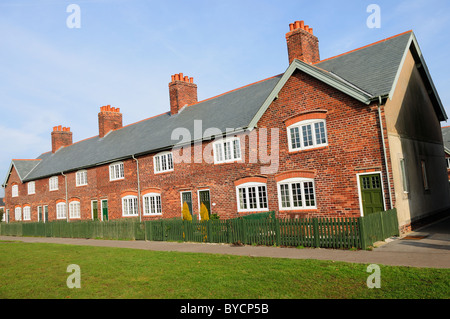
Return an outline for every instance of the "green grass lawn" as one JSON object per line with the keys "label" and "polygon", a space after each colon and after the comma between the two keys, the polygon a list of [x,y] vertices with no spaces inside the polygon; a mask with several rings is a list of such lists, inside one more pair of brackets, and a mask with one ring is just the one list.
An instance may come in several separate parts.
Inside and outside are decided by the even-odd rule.
{"label": "green grass lawn", "polygon": [[[358,298],[445,299],[450,297],[449,287],[450,269],[425,269],[402,267],[381,266],[381,289],[369,289],[366,284],[367,276],[367,265],[325,261],[280,259],[170,252],[156,252],[141,250],[48,244],[26,243],[0,241],[0,298],[5,299],[9,298],[26,299],[104,298],[201,299],[294,299],[339,299]],[[70,264],[78,264],[81,270],[81,289],[68,289],[66,281],[71,274],[65,271]]]}

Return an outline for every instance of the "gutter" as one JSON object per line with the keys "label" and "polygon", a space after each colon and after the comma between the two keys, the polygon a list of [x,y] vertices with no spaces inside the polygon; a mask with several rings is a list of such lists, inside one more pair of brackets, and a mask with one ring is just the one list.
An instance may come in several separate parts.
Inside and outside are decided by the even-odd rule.
{"label": "gutter", "polygon": [[384,159],[385,165],[387,178],[389,197],[390,209],[394,209],[392,202],[392,195],[390,179],[390,173],[388,165],[387,155],[385,142],[384,129],[382,121],[381,110],[382,101],[382,97],[380,96],[379,95],[378,108],[377,106],[378,112],[378,114],[380,125],[382,140]]}

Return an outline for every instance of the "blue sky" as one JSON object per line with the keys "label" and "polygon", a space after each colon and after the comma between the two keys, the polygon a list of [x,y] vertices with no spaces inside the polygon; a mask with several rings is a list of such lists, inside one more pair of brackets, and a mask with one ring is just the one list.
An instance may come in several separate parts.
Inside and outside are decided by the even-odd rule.
{"label": "blue sky", "polygon": [[[71,127],[74,142],[98,135],[98,113],[100,107],[108,104],[122,109],[124,125],[169,111],[168,85],[171,75],[180,72],[193,77],[198,87],[199,101],[253,82],[282,73],[288,66],[285,33],[289,31],[289,23],[302,19],[312,27],[320,42],[320,55],[324,59],[412,29],[415,33],[446,111],[450,116],[450,65],[447,60],[450,49],[450,2],[446,0],[370,1],[359,0],[345,1],[332,1],[206,0],[202,1],[190,0],[155,1],[145,0],[0,0],[0,179],[3,183],[12,158],[34,158],[51,149],[50,133],[53,126],[60,125]],[[381,29],[367,28],[366,21],[370,14],[365,10],[372,3],[381,7]],[[81,28],[68,28],[66,22],[71,13],[65,11],[70,4],[77,4],[80,8]]]}

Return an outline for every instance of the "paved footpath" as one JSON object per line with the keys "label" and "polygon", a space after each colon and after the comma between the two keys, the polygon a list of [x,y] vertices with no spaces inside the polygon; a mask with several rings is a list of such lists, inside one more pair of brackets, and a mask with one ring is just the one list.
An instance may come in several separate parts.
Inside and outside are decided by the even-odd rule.
{"label": "paved footpath", "polygon": [[197,253],[224,254],[259,257],[328,260],[356,263],[433,268],[450,268],[450,217],[406,235],[407,237],[389,239],[385,242],[377,243],[378,247],[370,251],[363,250],[355,251],[328,249],[317,249],[307,248],[303,249],[256,246],[234,246],[227,244],[212,244],[190,243],[131,241],[104,240],[90,239],[44,238],[0,236],[0,240],[15,240],[30,243],[48,243],[78,245],[85,245],[101,247],[113,247],[159,251],[171,251]]}

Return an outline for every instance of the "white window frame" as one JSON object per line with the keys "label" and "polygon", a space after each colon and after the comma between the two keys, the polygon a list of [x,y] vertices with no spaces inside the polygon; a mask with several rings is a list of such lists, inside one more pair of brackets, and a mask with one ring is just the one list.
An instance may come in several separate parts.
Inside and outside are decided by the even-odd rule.
{"label": "white window frame", "polygon": [[145,216],[149,216],[162,215],[161,194],[157,193],[150,193],[146,194],[142,197],[143,201],[143,215]]}
{"label": "white window frame", "polygon": [[129,196],[122,197],[122,216],[125,217],[133,217],[138,216],[138,197],[134,195],[127,195]]}
{"label": "white window frame", "polygon": [[[317,209],[317,203],[315,182],[314,179],[308,178],[289,178],[291,179],[286,179],[278,182],[277,185],[278,196],[279,208],[280,211],[286,211],[309,210],[313,210]],[[305,183],[312,183],[313,190],[312,193],[313,197],[314,205],[307,205],[305,190]],[[294,206],[295,203],[293,193],[293,185],[300,184],[301,205]],[[282,185],[288,185],[288,193],[289,207],[283,207],[284,199],[282,189]]]}
{"label": "white window frame", "polygon": [[21,221],[22,219],[22,208],[20,207],[16,207],[14,211],[15,213],[15,221]]}
{"label": "white window frame", "polygon": [[124,163],[122,162],[117,162],[109,165],[109,171],[110,181],[112,181],[124,179]]}
{"label": "white window frame", "polygon": [[74,200],[69,203],[69,218],[77,219],[81,218],[81,212],[80,205],[80,201],[76,201]]}
{"label": "white window frame", "polygon": [[173,155],[172,152],[165,152],[155,155],[153,159],[154,163],[154,172],[155,174],[173,171],[174,169]]}
{"label": "white window frame", "polygon": [[59,184],[58,176],[54,176],[49,179],[49,191],[55,191],[59,189],[59,187],[58,182]]}
{"label": "white window frame", "polygon": [[83,186],[88,185],[87,172],[87,170],[81,170],[76,172],[76,186]]}
{"label": "white window frame", "polygon": [[[304,120],[293,124],[288,127],[287,128],[289,151],[292,152],[303,150],[311,149],[321,147],[328,146],[328,138],[326,120],[324,119],[312,119],[308,120]],[[324,133],[325,137],[325,143],[317,143],[317,139],[315,125],[323,122]],[[304,138],[303,127],[311,125],[311,133],[312,145],[305,146],[304,142]],[[299,147],[293,147],[292,142],[293,142],[291,130],[298,128],[299,139],[300,145]]]}
{"label": "white window frame", "polygon": [[[268,192],[266,183],[251,182],[236,186],[236,198],[237,202],[238,212],[260,212],[269,211],[268,198]],[[250,208],[250,195],[249,197],[250,192],[250,188],[255,188],[255,194],[256,204],[256,208]],[[243,190],[243,194],[245,194],[245,197],[247,208],[241,207],[241,200],[240,193],[241,188]],[[265,187],[265,204],[261,203],[260,192],[259,187]],[[268,207],[262,207],[266,205]]]}
{"label": "white window frame", "polygon": [[448,158],[446,158],[447,169],[450,169],[450,157]]}
{"label": "white window frame", "polygon": [[29,182],[27,184],[28,195],[36,194],[35,193],[35,182],[33,181]]}
{"label": "white window frame", "polygon": [[242,153],[240,139],[239,137],[230,137],[228,138],[223,138],[219,139],[213,143],[213,147],[214,163],[217,164],[233,162],[238,161],[242,159]]}
{"label": "white window frame", "polygon": [[56,215],[57,219],[66,219],[67,217],[66,203],[64,202],[60,202],[56,204]]}
{"label": "white window frame", "polygon": [[18,197],[19,195],[19,191],[17,183],[16,185],[12,185],[12,197]]}
{"label": "white window frame", "polygon": [[24,206],[23,209],[23,218],[24,222],[25,220],[27,221],[31,220],[31,206]]}

